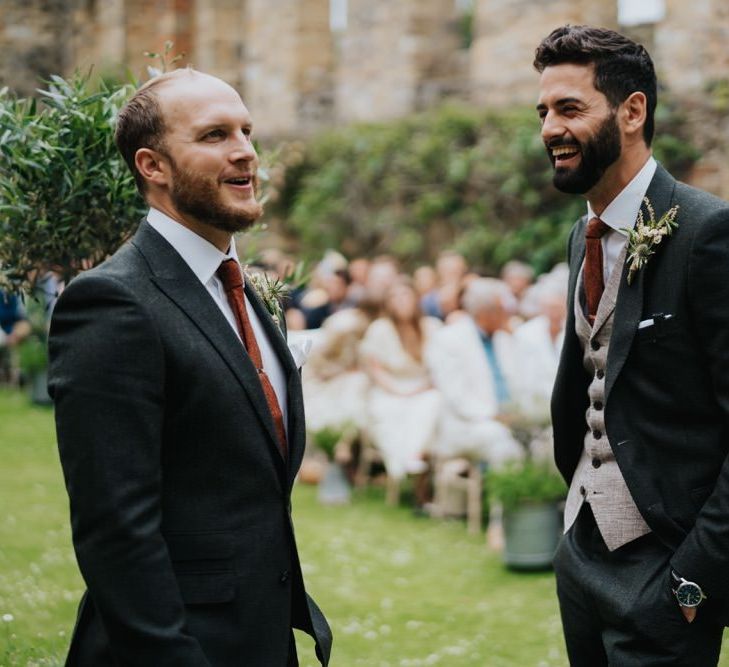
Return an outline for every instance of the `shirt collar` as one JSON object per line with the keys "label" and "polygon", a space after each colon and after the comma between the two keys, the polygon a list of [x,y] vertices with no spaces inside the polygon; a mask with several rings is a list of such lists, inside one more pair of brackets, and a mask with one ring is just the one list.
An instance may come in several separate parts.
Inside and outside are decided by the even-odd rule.
{"label": "shirt collar", "polygon": [[148,223],[168,241],[188,265],[203,285],[207,284],[216,273],[222,261],[231,258],[237,262],[238,258],[235,246],[235,242],[232,240],[227,254],[222,252],[208,241],[180,223],[155,208],[150,208],[147,217]]}
{"label": "shirt collar", "polygon": [[[657,161],[651,156],[642,168],[617,196],[612,200],[599,217],[604,222],[615,231],[627,236],[626,228],[633,228],[641,205],[657,167]],[[589,202],[587,206],[588,221],[596,216]]]}

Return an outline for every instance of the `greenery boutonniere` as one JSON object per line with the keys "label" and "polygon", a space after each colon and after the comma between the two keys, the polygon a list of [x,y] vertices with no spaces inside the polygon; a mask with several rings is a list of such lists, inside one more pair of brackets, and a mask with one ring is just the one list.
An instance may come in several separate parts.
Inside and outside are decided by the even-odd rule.
{"label": "greenery boutonniere", "polygon": [[276,324],[280,327],[283,317],[283,312],[281,304],[281,300],[287,293],[289,288],[287,284],[277,278],[269,276],[266,272],[250,272],[244,268],[244,274],[245,278],[250,284],[262,301],[267,310]]}
{"label": "greenery boutonniere", "polygon": [[671,235],[673,231],[678,225],[676,218],[679,208],[678,204],[668,210],[660,219],[656,220],[655,212],[648,198],[644,197],[643,201],[648,212],[648,220],[645,220],[642,208],[639,212],[634,229],[625,229],[628,235],[628,258],[629,268],[627,278],[627,283],[631,284],[635,273],[646,265],[650,256],[654,254],[656,246],[660,244],[663,238]]}

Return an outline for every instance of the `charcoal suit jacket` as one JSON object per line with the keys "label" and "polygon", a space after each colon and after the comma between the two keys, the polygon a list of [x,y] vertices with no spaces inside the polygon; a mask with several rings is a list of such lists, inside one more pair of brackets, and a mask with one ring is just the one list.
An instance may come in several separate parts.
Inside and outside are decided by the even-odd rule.
{"label": "charcoal suit jacket", "polygon": [[104,264],[75,278],[59,298],[51,325],[49,390],[55,402],[58,445],[70,502],[73,544],[87,590],[81,603],[67,663],[72,666],[283,667],[297,662],[289,656],[293,625],[313,635],[321,664],[328,664],[332,636],[325,618],[305,592],[291,518],[291,489],[303,455],[305,427],[300,377],[282,334],[254,292],[246,291],[284,368],[288,384],[289,460],[285,462],[276,445],[276,431],[256,371],[242,345],[209,293],[173,247],[144,220],[135,236]]}
{"label": "charcoal suit jacket", "polygon": [[[655,535],[674,552],[670,565],[682,576],[699,583],[709,597],[705,605],[726,625],[729,618],[729,203],[679,182],[659,165],[646,194],[658,218],[678,204],[677,228],[656,247],[646,266],[634,274],[631,284],[627,281],[630,260],[626,261],[617,298],[605,376],[605,421],[608,438],[623,476],[642,516]],[[583,366],[583,352],[575,331],[574,302],[577,278],[585,254],[584,217],[574,226],[569,243],[570,279],[565,339],[552,399],[555,453],[556,463],[568,484],[571,480],[584,446],[589,377]]]}

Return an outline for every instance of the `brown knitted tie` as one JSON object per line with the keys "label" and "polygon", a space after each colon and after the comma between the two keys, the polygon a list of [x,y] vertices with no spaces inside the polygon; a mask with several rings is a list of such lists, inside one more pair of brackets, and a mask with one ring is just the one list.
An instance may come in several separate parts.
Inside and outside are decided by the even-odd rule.
{"label": "brown knitted tie", "polygon": [[253,331],[247,311],[243,287],[243,277],[238,263],[232,259],[227,259],[222,262],[217,272],[218,276],[223,284],[229,303],[237,321],[238,329],[249,356],[257,371],[274,423],[282,455],[285,461],[288,454],[286,433],[281,409],[273,387],[268,376],[263,368],[262,356]]}
{"label": "brown knitted tie", "polygon": [[586,250],[583,275],[588,317],[590,324],[594,324],[598,308],[604,289],[604,280],[603,257],[601,240],[610,227],[596,216],[588,222],[585,232],[586,244]]}

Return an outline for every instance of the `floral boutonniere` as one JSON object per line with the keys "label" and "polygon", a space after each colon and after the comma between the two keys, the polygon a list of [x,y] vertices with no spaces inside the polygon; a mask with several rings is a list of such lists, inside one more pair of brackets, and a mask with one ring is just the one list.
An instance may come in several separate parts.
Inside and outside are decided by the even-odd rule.
{"label": "floral boutonniere", "polygon": [[258,295],[277,326],[280,326],[284,315],[281,304],[281,300],[287,293],[289,288],[287,284],[277,278],[272,277],[264,272],[250,272],[244,268],[244,276]]}
{"label": "floral boutonniere", "polygon": [[668,210],[660,219],[656,220],[655,212],[648,197],[644,197],[643,201],[648,212],[648,221],[644,217],[642,207],[639,212],[634,229],[625,229],[628,235],[627,260],[629,264],[627,277],[627,281],[630,285],[635,274],[646,265],[650,256],[654,254],[656,246],[660,244],[663,238],[671,235],[673,231],[678,225],[676,218],[679,208],[678,204]]}

